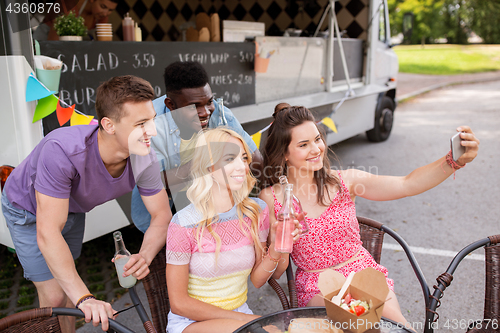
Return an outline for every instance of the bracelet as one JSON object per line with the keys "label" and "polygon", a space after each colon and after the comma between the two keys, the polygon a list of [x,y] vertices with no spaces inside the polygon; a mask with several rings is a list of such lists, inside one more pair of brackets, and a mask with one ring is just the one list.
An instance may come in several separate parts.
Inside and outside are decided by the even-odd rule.
{"label": "bracelet", "polygon": [[446,156],[446,161],[450,167],[451,167],[455,170],[461,169],[461,168],[465,167],[466,164],[462,165],[462,166],[457,163],[457,162],[453,160],[451,150],[450,150]]}
{"label": "bracelet", "polygon": [[94,295],[90,294],[86,294],[82,296],[77,302],[75,307],[78,308],[80,304],[87,300],[92,299],[96,299],[96,297]]}
{"label": "bracelet", "polygon": [[271,274],[275,272],[277,268],[277,264],[275,267],[275,268],[270,271],[266,270],[263,266],[261,262],[262,268],[265,272],[266,272]]}
{"label": "bracelet", "polygon": [[[455,179],[455,174],[456,170],[463,168],[467,164],[465,164],[462,166],[455,162],[452,157],[452,154],[451,149],[446,156],[445,159],[446,163],[454,170],[453,172],[454,178],[452,179]],[[445,174],[446,172],[443,167],[444,160],[441,164],[441,169],[442,169]]]}
{"label": "bracelet", "polygon": [[270,251],[269,247],[268,247],[264,248],[264,249],[266,253],[265,255],[263,252],[262,256],[262,260],[263,260],[267,257],[271,258],[269,259],[271,260],[275,263],[277,263],[282,259],[282,255],[280,253],[280,257],[278,259],[274,259],[270,254],[269,251]]}

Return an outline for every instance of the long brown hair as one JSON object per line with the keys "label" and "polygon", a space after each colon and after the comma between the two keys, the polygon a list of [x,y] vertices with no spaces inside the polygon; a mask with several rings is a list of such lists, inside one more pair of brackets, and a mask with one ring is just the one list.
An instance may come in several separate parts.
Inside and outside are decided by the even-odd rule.
{"label": "long brown hair", "polygon": [[[268,137],[266,141],[264,153],[264,164],[265,166],[262,184],[262,188],[279,183],[279,178],[280,174],[287,175],[287,167],[285,157],[288,152],[288,147],[291,141],[291,129],[309,121],[314,123],[318,129],[321,139],[326,144],[324,133],[317,125],[314,117],[310,111],[304,106],[291,106],[286,103],[279,103],[276,107],[273,115],[274,121],[270,127]],[[330,174],[330,163],[325,150],[325,155],[323,159],[323,168],[314,172],[314,178],[318,191],[317,202],[322,205],[329,205],[332,199],[327,188],[328,184],[332,186],[337,185],[340,192],[342,188],[340,181],[337,177]],[[329,198],[325,198],[325,190],[328,197]],[[271,171],[269,175],[269,168]]]}

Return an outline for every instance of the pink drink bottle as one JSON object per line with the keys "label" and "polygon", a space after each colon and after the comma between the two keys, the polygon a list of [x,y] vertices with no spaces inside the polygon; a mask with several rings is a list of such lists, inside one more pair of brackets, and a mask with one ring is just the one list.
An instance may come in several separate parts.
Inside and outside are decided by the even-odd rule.
{"label": "pink drink bottle", "polygon": [[[309,227],[303,215],[299,218],[299,214],[303,212],[303,209],[299,200],[292,192],[295,213],[298,220],[301,226],[301,229],[300,236],[307,234],[309,231]],[[283,175],[279,177],[279,181],[282,186],[288,184],[287,176]]]}
{"label": "pink drink bottle", "polygon": [[293,248],[293,238],[292,233],[295,228],[294,222],[295,214],[293,206],[293,184],[286,184],[284,188],[284,199],[282,207],[278,213],[277,219],[278,223],[276,230],[275,243],[275,251],[282,253],[291,253]]}

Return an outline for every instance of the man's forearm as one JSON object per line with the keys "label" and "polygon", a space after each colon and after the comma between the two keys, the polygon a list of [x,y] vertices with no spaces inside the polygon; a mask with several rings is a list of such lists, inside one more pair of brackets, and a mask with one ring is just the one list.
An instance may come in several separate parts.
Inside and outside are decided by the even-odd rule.
{"label": "man's forearm", "polygon": [[89,293],[88,289],[79,275],[78,275],[71,252],[67,244],[61,234],[56,231],[52,232],[38,232],[38,245],[52,274],[74,305],[80,297]]}
{"label": "man's forearm", "polygon": [[158,225],[158,221],[153,218],[151,221],[150,227],[146,230],[141,247],[139,252],[143,257],[146,261],[149,266],[154,258],[163,247],[166,243],[166,239],[168,227],[169,220],[165,225]]}

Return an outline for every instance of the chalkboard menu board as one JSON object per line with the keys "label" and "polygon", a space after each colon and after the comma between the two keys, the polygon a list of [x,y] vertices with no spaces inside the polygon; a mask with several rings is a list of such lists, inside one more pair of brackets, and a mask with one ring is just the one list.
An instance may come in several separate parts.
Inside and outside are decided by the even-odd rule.
{"label": "chalkboard menu board", "polygon": [[95,95],[97,87],[103,82],[114,76],[127,75],[134,75],[146,79],[152,84],[157,97],[164,95],[163,71],[166,66],[175,61],[198,61],[203,65],[209,75],[210,85],[216,98],[223,97],[226,106],[233,107],[255,103],[255,74],[253,67],[255,48],[254,43],[151,42],[84,42],[46,41],[40,43],[41,54],[62,60],[63,64],[59,92],[59,98],[70,105],[76,104],[76,109],[86,114],[95,116]]}

